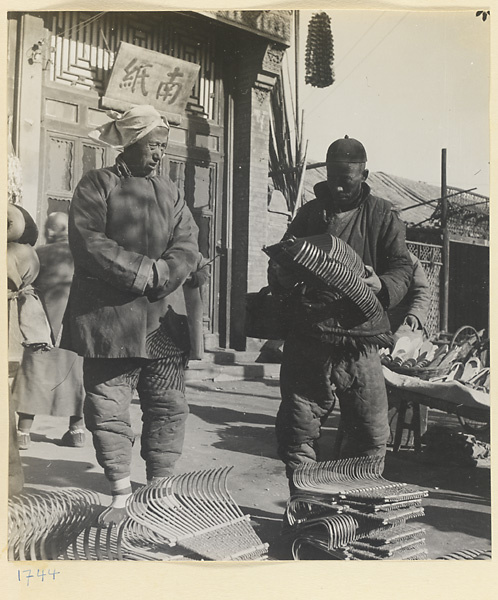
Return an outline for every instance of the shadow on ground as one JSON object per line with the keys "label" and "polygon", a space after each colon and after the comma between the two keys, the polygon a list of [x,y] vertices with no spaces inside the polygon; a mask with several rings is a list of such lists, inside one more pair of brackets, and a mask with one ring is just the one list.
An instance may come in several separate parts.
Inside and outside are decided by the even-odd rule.
{"label": "shadow on ground", "polygon": [[440,531],[451,532],[459,532],[471,536],[491,540],[491,514],[469,510],[458,507],[425,505],[425,515],[423,518],[423,524],[431,526]]}
{"label": "shadow on ground", "polygon": [[246,412],[225,407],[207,406],[191,403],[189,404],[190,412],[209,424],[221,425],[229,423],[248,423],[256,425],[274,425],[275,419],[273,416],[260,413]]}
{"label": "shadow on ground", "polygon": [[[216,433],[219,437],[219,441],[212,443],[213,447],[220,449],[277,459],[277,444],[275,434],[275,417],[261,413],[245,412],[224,407],[206,406],[191,403],[189,412],[206,422],[218,426]],[[334,414],[329,417],[326,424],[322,429],[322,433],[319,443],[319,460],[332,460],[335,440],[339,420],[339,416]]]}
{"label": "shadow on ground", "polygon": [[292,555],[289,541],[282,535],[282,519],[286,504],[284,501],[277,504],[282,507],[280,512],[269,512],[250,507],[241,506],[242,513],[251,515],[251,522],[255,531],[262,541],[269,544],[268,557],[271,560],[292,560]]}
{"label": "shadow on ground", "polygon": [[[235,389],[229,389],[218,387],[214,388],[205,384],[199,383],[189,382],[187,390],[187,398],[189,394],[189,390],[192,390],[198,393],[206,393],[213,394],[213,390],[216,394],[216,395],[221,394],[235,397],[237,396],[249,398],[255,394],[243,391],[235,391]],[[259,399],[266,399],[279,402],[279,398],[274,395],[263,395],[258,390],[257,397]],[[273,383],[267,383],[266,385],[273,388]],[[265,380],[258,380],[259,383]],[[278,381],[275,386],[279,386]]]}
{"label": "shadow on ground", "polygon": [[237,425],[228,426],[218,431],[219,441],[213,443],[212,446],[219,449],[275,459],[278,459],[274,431],[274,427],[265,427]]}
{"label": "shadow on ground", "polygon": [[395,454],[389,451],[386,457],[386,464],[384,472],[385,478],[430,488],[438,488],[466,495],[473,495],[490,500],[490,472],[489,468],[455,466],[451,465],[436,465],[425,462],[422,456],[410,451],[403,451]]}
{"label": "shadow on ground", "polygon": [[25,482],[26,486],[35,485],[51,486],[56,488],[63,487],[76,487],[90,489],[98,493],[109,494],[109,489],[108,484],[102,473],[90,472],[90,469],[94,469],[95,465],[91,463],[71,460],[51,460],[21,456],[25,478]]}

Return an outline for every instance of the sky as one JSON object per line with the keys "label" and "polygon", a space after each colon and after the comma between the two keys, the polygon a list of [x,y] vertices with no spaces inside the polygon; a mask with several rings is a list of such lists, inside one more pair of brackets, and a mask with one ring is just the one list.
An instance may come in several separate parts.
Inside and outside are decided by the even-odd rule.
{"label": "sky", "polygon": [[[447,184],[464,189],[475,188],[477,193],[489,195],[489,118],[490,36],[489,20],[485,22],[475,16],[475,11],[418,12],[363,10],[350,11],[328,10],[334,41],[334,61],[335,83],[328,88],[318,89],[304,84],[304,52],[309,19],[315,11],[301,11],[301,52],[300,105],[304,112],[304,134],[308,141],[308,160],[323,161],[329,143],[346,134],[359,140],[366,146],[369,169],[439,185],[441,180],[441,148],[447,148]],[[290,78],[293,82],[293,49],[287,53]]]}

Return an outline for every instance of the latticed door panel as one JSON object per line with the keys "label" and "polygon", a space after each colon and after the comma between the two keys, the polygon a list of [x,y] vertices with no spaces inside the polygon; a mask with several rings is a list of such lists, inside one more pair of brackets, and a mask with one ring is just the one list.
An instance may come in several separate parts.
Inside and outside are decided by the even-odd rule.
{"label": "latticed door panel", "polygon": [[63,11],[47,16],[47,26],[51,32],[50,43],[47,58],[47,71],[49,81],[85,91],[95,91],[102,95],[109,78],[119,44],[122,41],[198,64],[201,68],[187,107],[188,112],[219,122],[221,117],[219,97],[216,93],[216,74],[215,69],[216,39],[207,27],[200,27],[190,20],[171,13],[97,13],[77,11]]}
{"label": "latticed door panel", "polygon": [[431,297],[430,307],[426,325],[427,331],[430,337],[440,331],[440,279],[442,263],[442,247],[436,245],[407,241],[408,250],[419,259],[422,265],[430,285]]}
{"label": "latticed door panel", "polygon": [[105,111],[98,108],[98,94],[84,93],[73,88],[66,89],[50,83],[46,78],[43,90],[42,141],[41,166],[41,200],[38,218],[38,222],[42,230],[47,215],[55,211],[68,212],[71,198],[80,179],[89,170],[101,168],[114,162],[116,151],[98,144],[88,137],[88,131],[109,120]]}
{"label": "latticed door panel", "polygon": [[46,214],[41,215],[43,219],[52,212],[57,211],[68,212],[69,204],[77,184],[83,175],[90,170],[100,168],[105,165],[105,148],[87,142],[85,138],[79,138],[75,136],[64,136],[56,132],[47,132],[46,145],[45,176],[45,190]]}

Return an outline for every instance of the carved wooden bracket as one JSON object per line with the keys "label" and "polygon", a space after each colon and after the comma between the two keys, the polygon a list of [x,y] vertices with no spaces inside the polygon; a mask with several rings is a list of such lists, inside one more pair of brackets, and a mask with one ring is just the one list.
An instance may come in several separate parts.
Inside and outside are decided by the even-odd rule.
{"label": "carved wooden bracket", "polygon": [[285,51],[284,47],[278,44],[273,43],[269,43],[267,47],[263,58],[262,67],[263,72],[265,72],[276,75],[280,73],[281,64],[284,56]]}

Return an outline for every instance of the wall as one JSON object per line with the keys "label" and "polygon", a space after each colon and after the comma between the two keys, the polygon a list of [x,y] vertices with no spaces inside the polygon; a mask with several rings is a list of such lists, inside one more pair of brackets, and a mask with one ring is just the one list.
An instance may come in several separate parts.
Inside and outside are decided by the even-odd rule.
{"label": "wall", "polygon": [[44,27],[42,19],[34,15],[27,14],[21,17],[20,26],[18,77],[19,87],[22,92],[18,96],[16,113],[17,119],[16,128],[17,150],[23,173],[23,195],[22,204],[37,221],[38,203],[40,172],[40,148],[42,95],[43,55],[38,56],[33,54],[33,47],[46,38],[47,33]]}
{"label": "wall", "polygon": [[269,210],[268,213],[268,221],[266,241],[268,245],[274,244],[280,241],[287,229],[289,222],[289,216],[278,213],[273,212]]}
{"label": "wall", "polygon": [[283,56],[283,47],[259,40],[251,35],[239,44],[240,58],[237,74],[237,84],[234,93],[233,194],[233,236],[230,347],[241,350],[245,349],[244,322],[246,291],[258,289],[265,284],[267,263],[261,250],[267,242],[268,217],[269,120],[270,100],[269,93],[275,83]]}

